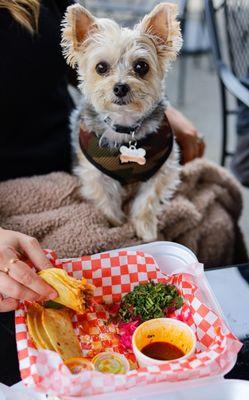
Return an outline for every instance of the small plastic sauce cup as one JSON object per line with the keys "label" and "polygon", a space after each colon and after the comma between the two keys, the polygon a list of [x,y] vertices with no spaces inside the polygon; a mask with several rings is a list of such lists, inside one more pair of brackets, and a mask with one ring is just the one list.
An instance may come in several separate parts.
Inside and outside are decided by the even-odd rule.
{"label": "small plastic sauce cup", "polygon": [[77,374],[83,371],[89,370],[88,371],[94,370],[94,366],[93,365],[88,359],[79,357],[74,357],[76,358],[71,358],[64,361],[64,363],[70,370],[73,374]]}
{"label": "small plastic sauce cup", "polygon": [[[159,365],[171,362],[177,360],[182,360],[194,354],[196,346],[196,337],[192,329],[186,324],[178,320],[170,318],[160,318],[147,321],[138,326],[135,331],[132,338],[132,347],[138,363],[140,367],[144,367],[152,365]],[[174,360],[160,360],[149,357],[142,353],[141,350],[146,346],[155,342],[166,342],[175,346],[183,352],[184,356]]]}
{"label": "small plastic sauce cup", "polygon": [[96,370],[103,373],[124,374],[125,374],[129,371],[130,367],[128,360],[121,354],[113,352],[103,352],[95,356],[92,360],[95,370]]}

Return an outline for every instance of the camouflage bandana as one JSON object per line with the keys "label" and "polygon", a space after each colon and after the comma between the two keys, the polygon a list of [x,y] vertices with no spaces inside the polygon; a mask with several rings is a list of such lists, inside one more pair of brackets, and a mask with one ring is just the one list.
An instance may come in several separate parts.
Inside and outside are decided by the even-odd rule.
{"label": "camouflage bandana", "polygon": [[172,150],[173,144],[173,134],[167,118],[165,116],[157,132],[149,134],[144,138],[137,141],[137,148],[143,148],[146,152],[146,162],[144,165],[140,165],[135,162],[121,163],[120,158],[120,152],[119,148],[100,147],[99,143],[99,139],[94,132],[89,132],[85,129],[83,121],[81,122],[80,129],[79,141],[81,149],[86,158],[97,168],[102,172],[112,178],[117,180],[122,184],[128,184],[138,182],[143,182],[151,178],[160,168],[168,158]]}

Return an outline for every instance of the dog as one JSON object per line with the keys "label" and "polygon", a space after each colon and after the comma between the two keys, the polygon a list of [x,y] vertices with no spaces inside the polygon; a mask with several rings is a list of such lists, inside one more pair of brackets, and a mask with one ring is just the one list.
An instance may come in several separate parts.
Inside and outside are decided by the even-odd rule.
{"label": "dog", "polygon": [[84,198],[92,202],[98,209],[102,211],[113,226],[121,226],[126,218],[123,209],[124,201],[131,187],[134,197],[128,214],[135,228],[137,236],[146,242],[156,240],[158,236],[158,220],[162,203],[169,202],[179,182],[179,162],[178,149],[165,115],[167,101],[164,94],[164,80],[171,61],[175,59],[181,45],[181,36],[179,24],[176,18],[176,4],[162,3],[155,7],[151,13],[147,15],[132,29],[121,27],[112,20],[104,18],[96,18],[87,10],[78,4],[68,7],[62,25],[62,43],[63,53],[70,66],[77,69],[80,89],[83,95],[81,103],[73,113],[71,120],[73,145],[77,160],[74,170],[82,183],[81,192]]}

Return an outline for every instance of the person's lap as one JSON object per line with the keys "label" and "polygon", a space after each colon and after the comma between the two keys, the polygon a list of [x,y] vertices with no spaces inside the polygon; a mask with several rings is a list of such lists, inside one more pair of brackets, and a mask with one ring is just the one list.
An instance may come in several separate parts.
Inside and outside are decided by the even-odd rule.
{"label": "person's lap", "polygon": [[0,361],[1,359],[0,368],[0,382],[5,384],[9,386],[14,384],[19,381],[20,381],[20,377],[18,363],[16,346],[15,333],[14,316],[14,312],[9,312],[7,313],[0,313]]}

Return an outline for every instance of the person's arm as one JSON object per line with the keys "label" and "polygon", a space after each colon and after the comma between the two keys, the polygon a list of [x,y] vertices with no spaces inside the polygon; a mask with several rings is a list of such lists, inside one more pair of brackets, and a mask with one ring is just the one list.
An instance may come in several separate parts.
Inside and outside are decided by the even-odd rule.
{"label": "person's arm", "polygon": [[34,238],[21,233],[0,228],[0,312],[5,312],[15,310],[18,306],[18,300],[39,301],[53,299],[57,297],[57,292],[46,283],[24,262],[25,258],[29,258],[38,271],[52,266],[51,264],[43,252],[37,240]]}
{"label": "person's arm", "polygon": [[197,130],[190,120],[189,120],[181,113],[172,106],[168,106],[166,110],[166,115],[173,130],[175,134],[178,143],[181,150],[181,159],[182,165],[198,157],[202,157],[204,153],[205,148],[205,144],[202,138],[202,136]]}

